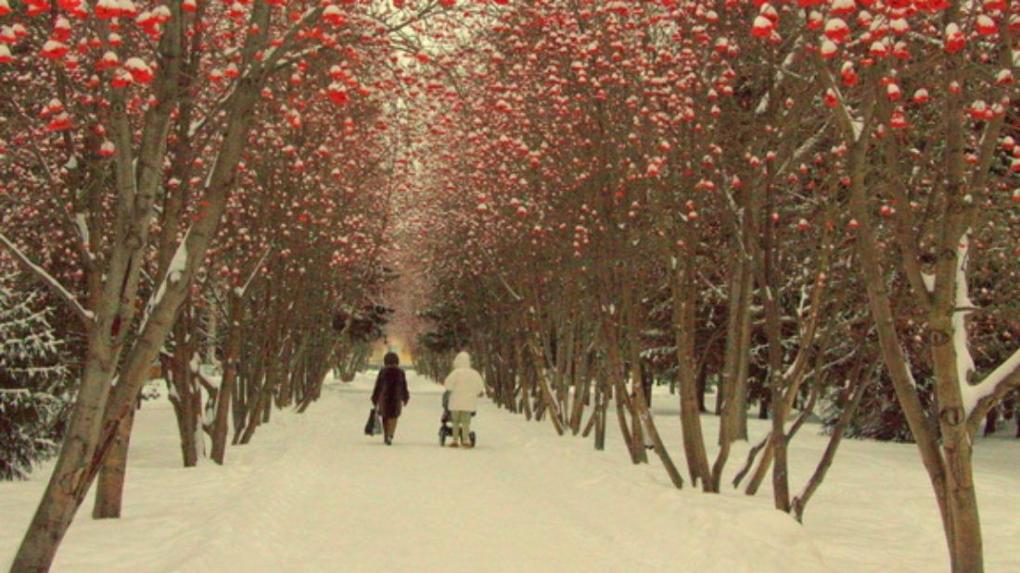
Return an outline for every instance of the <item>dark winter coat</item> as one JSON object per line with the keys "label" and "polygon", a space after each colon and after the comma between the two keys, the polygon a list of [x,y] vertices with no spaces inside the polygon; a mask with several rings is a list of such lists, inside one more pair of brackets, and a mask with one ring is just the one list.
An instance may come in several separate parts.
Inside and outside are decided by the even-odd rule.
{"label": "dark winter coat", "polygon": [[379,372],[372,396],[372,401],[383,418],[396,418],[400,416],[402,408],[409,400],[409,392],[404,371],[397,367],[385,367]]}

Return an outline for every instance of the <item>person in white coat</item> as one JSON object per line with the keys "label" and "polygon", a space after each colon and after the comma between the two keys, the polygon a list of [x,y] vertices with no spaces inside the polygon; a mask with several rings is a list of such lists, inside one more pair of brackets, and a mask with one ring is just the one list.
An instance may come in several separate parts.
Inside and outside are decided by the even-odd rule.
{"label": "person in white coat", "polygon": [[461,352],[454,358],[453,369],[444,382],[444,386],[449,394],[448,399],[448,409],[450,410],[453,429],[453,440],[449,447],[457,447],[472,448],[469,437],[471,416],[476,411],[478,399],[484,395],[484,383],[480,373],[471,366],[470,355],[466,352]]}

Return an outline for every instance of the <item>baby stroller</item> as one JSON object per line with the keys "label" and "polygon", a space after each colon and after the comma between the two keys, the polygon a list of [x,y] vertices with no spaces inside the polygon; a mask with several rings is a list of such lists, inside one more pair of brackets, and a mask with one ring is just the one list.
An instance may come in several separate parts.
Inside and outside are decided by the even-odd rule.
{"label": "baby stroller", "polygon": [[[453,436],[453,429],[449,424],[451,420],[451,413],[448,407],[449,401],[449,397],[450,391],[443,392],[442,400],[443,412],[441,418],[441,425],[438,432],[440,445],[444,446],[447,439]],[[472,447],[476,445],[476,435],[473,430],[469,432],[469,439]],[[472,411],[472,418],[476,414]]]}

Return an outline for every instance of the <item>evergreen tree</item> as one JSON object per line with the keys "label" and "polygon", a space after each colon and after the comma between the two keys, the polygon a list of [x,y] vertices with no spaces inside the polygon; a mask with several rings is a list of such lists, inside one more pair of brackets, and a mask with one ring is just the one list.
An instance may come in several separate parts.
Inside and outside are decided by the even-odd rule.
{"label": "evergreen tree", "polygon": [[23,479],[31,472],[34,463],[44,460],[54,453],[62,435],[63,419],[69,399],[69,371],[62,359],[62,342],[47,319],[50,312],[41,295],[35,291],[21,291],[15,285],[14,275],[0,271],[0,480]]}

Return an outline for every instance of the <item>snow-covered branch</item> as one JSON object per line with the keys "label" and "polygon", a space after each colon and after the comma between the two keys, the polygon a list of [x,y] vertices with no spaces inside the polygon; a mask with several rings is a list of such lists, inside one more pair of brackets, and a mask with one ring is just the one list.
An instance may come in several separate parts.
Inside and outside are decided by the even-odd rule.
{"label": "snow-covered branch", "polygon": [[236,288],[235,293],[239,298],[243,298],[254,279],[263,265],[268,256],[272,251],[274,247],[270,246],[266,250],[253,269],[243,286]]}
{"label": "snow-covered branch", "polygon": [[761,98],[755,110],[755,116],[762,116],[768,109],[773,89],[778,89],[782,87],[783,82],[787,75],[798,77],[790,70],[803,43],[803,37],[798,37],[788,53],[774,74],[774,84]]}
{"label": "snow-covered branch", "polygon": [[799,164],[802,160],[809,152],[813,151],[822,140],[823,133],[824,135],[829,127],[829,122],[825,121],[819,129],[810,137],[805,140],[782,165],[776,172],[778,174],[784,174],[790,166]]}
{"label": "snow-covered branch", "polygon": [[159,285],[150,298],[146,307],[143,319],[142,326],[138,331],[143,331],[149,317],[155,308],[159,305],[166,293],[168,285],[174,284],[180,281],[187,265],[188,255],[187,241],[191,232],[190,228],[178,246],[166,272]]}
{"label": "snow-covered branch", "polygon": [[204,115],[201,119],[194,121],[189,124],[188,133],[188,137],[194,137],[200,133],[204,128],[226,108],[226,104],[233,98],[237,88],[237,82],[234,82],[219,98],[215,104],[210,107],[209,112]]}
{"label": "snow-covered branch", "polygon": [[1010,391],[1020,387],[1020,347],[1012,355],[984,378],[980,383],[973,385],[963,383],[961,387],[965,411],[973,427],[975,427],[990,409]]}
{"label": "snow-covered branch", "polygon": [[54,277],[44,269],[36,264],[1,232],[0,234],[0,244],[3,244],[22,267],[50,289],[56,295],[67,304],[86,327],[92,323],[94,316],[92,312],[85,309],[73,294],[67,289]]}
{"label": "snow-covered branch", "polygon": [[[957,369],[957,378],[963,394],[968,390],[970,374],[975,370],[975,364],[969,348],[969,340],[966,325],[966,317],[971,311],[959,309],[968,309],[974,306],[970,299],[966,272],[969,243],[968,232],[964,233],[959,242],[954,280],[955,284],[955,305],[957,309],[952,314],[953,340]],[[974,406],[966,408],[968,413]]]}
{"label": "snow-covered branch", "polygon": [[272,47],[267,50],[264,56],[263,63],[264,69],[273,70],[277,69],[277,64],[292,48],[298,36],[298,31],[317,23],[325,7],[320,6],[316,8],[308,10],[295,22],[289,28],[283,35],[279,47]]}
{"label": "snow-covered branch", "polygon": [[836,118],[846,134],[850,136],[853,142],[859,141],[861,137],[864,125],[864,121],[856,119],[845,103],[845,99],[842,95],[839,88],[827,67],[821,62],[819,57],[816,65],[825,84],[832,92],[836,94],[835,103]]}

